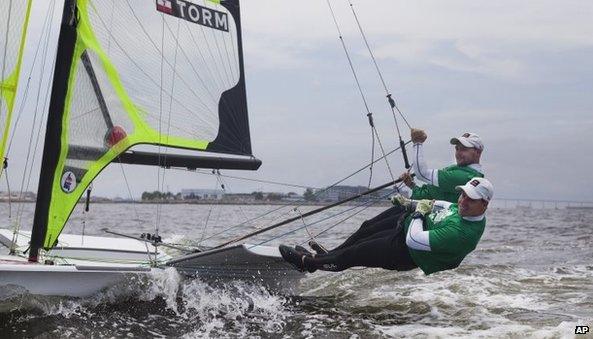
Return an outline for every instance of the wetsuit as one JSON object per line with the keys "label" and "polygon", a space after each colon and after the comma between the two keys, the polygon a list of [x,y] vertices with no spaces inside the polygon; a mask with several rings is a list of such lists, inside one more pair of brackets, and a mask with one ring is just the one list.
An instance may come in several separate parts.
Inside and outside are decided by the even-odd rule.
{"label": "wetsuit", "polygon": [[406,236],[403,226],[405,211],[402,207],[396,206],[363,223],[361,227],[341,245],[325,254],[319,254],[314,257],[305,257],[304,262],[305,266],[328,271],[341,271],[354,266],[374,267],[402,271],[409,270],[418,267],[413,261],[406,245]]}

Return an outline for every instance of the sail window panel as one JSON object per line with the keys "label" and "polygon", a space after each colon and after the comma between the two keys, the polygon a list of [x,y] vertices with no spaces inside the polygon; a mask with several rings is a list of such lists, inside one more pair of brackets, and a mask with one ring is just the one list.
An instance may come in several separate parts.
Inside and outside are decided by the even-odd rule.
{"label": "sail window panel", "polygon": [[92,65],[92,70],[100,90],[100,95],[106,106],[109,118],[114,126],[122,128],[128,136],[134,133],[134,126],[119,97],[116,93],[103,67],[100,59],[94,52],[87,50],[86,52]]}
{"label": "sail window panel", "polygon": [[71,104],[69,110],[68,137],[69,152],[67,158],[70,159],[97,159],[107,151],[106,138],[109,128],[104,116],[89,74],[80,62],[76,70],[75,85],[70,89],[73,91]]}
{"label": "sail window panel", "polygon": [[[237,85],[240,77],[240,71],[236,28],[232,15],[228,14],[229,32],[217,30],[158,12],[155,5],[148,6],[141,0],[116,2],[103,0],[92,1],[89,11],[91,26],[100,45],[105,51],[118,74],[126,93],[143,114],[142,118],[145,124],[162,135],[158,142],[168,143],[166,136],[179,137],[190,140],[213,141],[217,136],[219,129],[219,108],[222,94]],[[199,5],[214,8],[221,12],[226,12],[225,8],[207,1]]]}

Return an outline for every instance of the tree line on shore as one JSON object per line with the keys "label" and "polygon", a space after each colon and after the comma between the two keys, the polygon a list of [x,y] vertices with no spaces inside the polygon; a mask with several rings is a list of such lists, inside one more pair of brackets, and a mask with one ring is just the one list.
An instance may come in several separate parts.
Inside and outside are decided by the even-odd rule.
{"label": "tree line on shore", "polygon": [[[230,199],[234,197],[241,196],[244,198],[256,201],[281,201],[287,197],[289,198],[300,197],[296,192],[290,192],[286,194],[280,193],[268,193],[261,191],[254,191],[254,192],[243,194],[225,194],[221,200]],[[205,200],[198,195],[192,194],[184,196],[180,193],[154,191],[150,192],[146,191],[141,194],[141,201],[179,200]],[[306,189],[303,199],[307,201],[316,201],[315,195],[312,189]]]}

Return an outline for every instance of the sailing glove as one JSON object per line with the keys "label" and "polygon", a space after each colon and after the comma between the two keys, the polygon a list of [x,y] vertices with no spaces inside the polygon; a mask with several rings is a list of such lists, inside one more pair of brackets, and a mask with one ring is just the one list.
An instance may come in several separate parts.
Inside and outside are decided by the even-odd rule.
{"label": "sailing glove", "polygon": [[420,129],[412,128],[411,131],[411,141],[415,144],[419,143],[423,143],[427,138],[427,135],[424,130]]}
{"label": "sailing glove", "polygon": [[390,197],[390,199],[391,203],[395,206],[400,206],[406,208],[404,209],[408,209],[411,205],[411,200],[407,198],[400,194],[397,194]]}
{"label": "sailing glove", "polygon": [[415,184],[412,177],[408,170],[400,175],[399,180],[400,180],[408,187],[412,189],[415,187]]}
{"label": "sailing glove", "polygon": [[421,213],[422,215],[426,215],[430,213],[432,210],[434,202],[434,200],[433,200],[424,199],[417,202],[415,211]]}

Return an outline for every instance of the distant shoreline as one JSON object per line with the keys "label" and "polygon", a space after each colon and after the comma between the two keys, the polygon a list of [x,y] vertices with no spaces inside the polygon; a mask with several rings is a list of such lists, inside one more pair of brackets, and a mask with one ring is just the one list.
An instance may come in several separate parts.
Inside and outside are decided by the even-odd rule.
{"label": "distant shoreline", "polygon": [[[314,202],[298,201],[289,203],[285,201],[275,201],[253,202],[212,201],[129,201],[131,200],[121,201],[106,200],[104,201],[91,201],[91,205],[96,204],[144,204],[151,205],[149,204],[182,205],[251,205],[258,206],[256,205],[301,206],[324,206],[335,202]],[[376,207],[387,207],[392,205],[389,201],[372,204]],[[14,200],[10,203],[22,203],[35,204],[35,201],[16,201]],[[353,206],[359,204],[350,202],[348,203],[344,203],[343,205]],[[7,204],[9,203],[6,201],[0,201],[0,203]],[[77,204],[82,204],[85,202],[81,201]]]}

